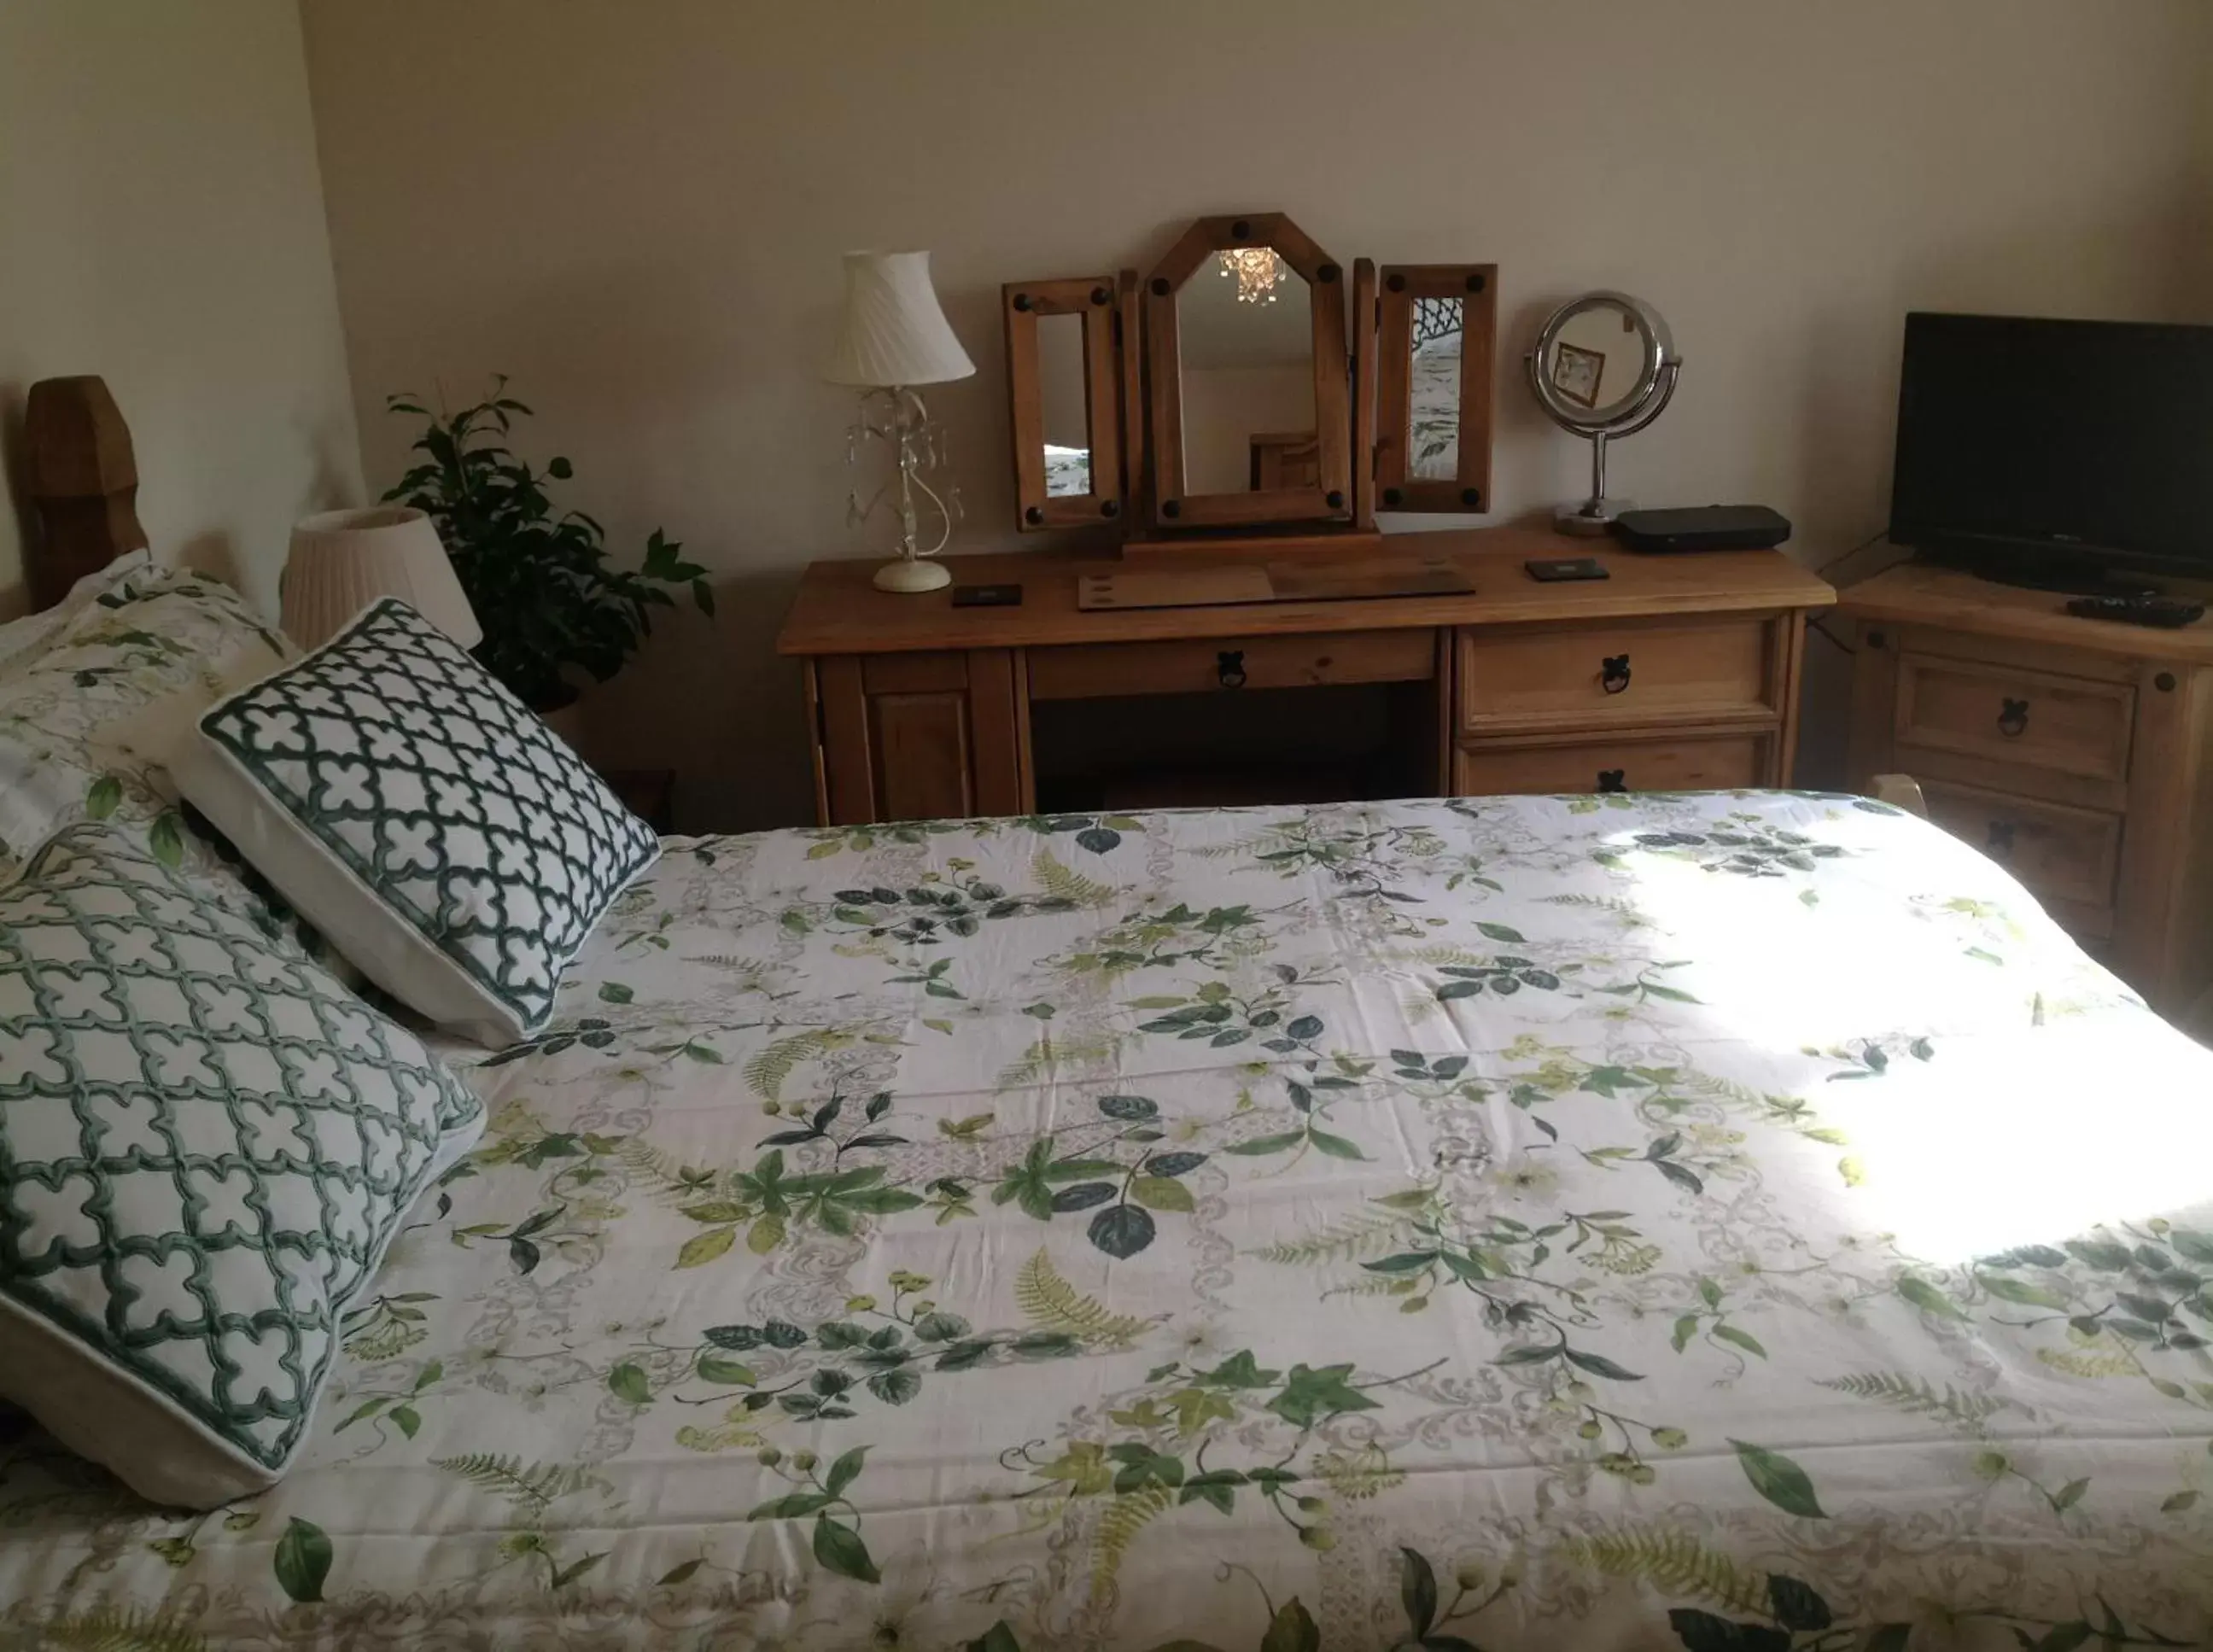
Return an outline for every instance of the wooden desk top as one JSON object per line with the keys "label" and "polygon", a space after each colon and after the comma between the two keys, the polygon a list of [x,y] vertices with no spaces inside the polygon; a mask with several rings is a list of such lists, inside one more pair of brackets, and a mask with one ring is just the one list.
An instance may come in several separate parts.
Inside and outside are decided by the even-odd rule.
{"label": "wooden desk top", "polygon": [[2116,654],[2132,658],[2213,666],[2213,612],[2186,627],[2167,630],[2073,616],[2065,611],[2066,594],[2006,586],[1960,570],[1919,563],[1905,563],[1846,588],[1839,597],[1840,612],[1856,620],[1957,627],[1982,635]]}
{"label": "wooden desk top", "polygon": [[[869,582],[880,559],[823,561],[810,564],[777,642],[782,655],[848,655],[1564,620],[1820,607],[1837,600],[1831,587],[1777,550],[1639,556],[1608,540],[1571,539],[1537,528],[1503,527],[1387,536],[1387,555],[1450,558],[1463,565],[1477,588],[1463,594],[1086,612],[1076,607],[1078,576],[1131,566],[1116,558],[1046,551],[945,558],[955,583],[1020,582],[1024,594],[1019,608],[954,608],[948,588],[918,595],[880,592]],[[1606,581],[1539,583],[1521,566],[1528,558],[1594,556],[1611,571]]]}

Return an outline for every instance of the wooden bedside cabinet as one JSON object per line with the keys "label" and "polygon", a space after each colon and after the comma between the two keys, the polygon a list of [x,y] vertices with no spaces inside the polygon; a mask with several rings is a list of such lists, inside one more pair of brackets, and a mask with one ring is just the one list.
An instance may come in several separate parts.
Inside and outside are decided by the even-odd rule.
{"label": "wooden bedside cabinet", "polygon": [[[1454,560],[1475,588],[1462,594],[1082,611],[1076,602],[1079,579],[1128,564],[1050,552],[948,559],[958,582],[1021,584],[1020,607],[952,608],[948,592],[903,596],[874,590],[866,564],[823,562],[809,569],[777,645],[802,661],[822,823],[1146,807],[1149,801],[1305,802],[1334,798],[1779,786],[1790,781],[1805,612],[1834,600],[1830,588],[1776,551],[1647,557],[1540,531],[1506,528],[1404,536],[1401,547]],[[1613,575],[1602,582],[1545,584],[1527,576],[1524,559],[1594,554]],[[1376,733],[1374,750],[1332,748],[1332,728]],[[1268,762],[1252,760],[1272,735]]]}
{"label": "wooden bedside cabinet", "polygon": [[1851,765],[1856,785],[1878,772],[1905,771],[1921,783],[1932,819],[2008,867],[2080,941],[2163,1011],[2178,1014],[2213,981],[2213,623],[2166,631],[2068,615],[2064,595],[2001,586],[1956,570],[1909,563],[1848,589],[1839,605],[1857,630]]}

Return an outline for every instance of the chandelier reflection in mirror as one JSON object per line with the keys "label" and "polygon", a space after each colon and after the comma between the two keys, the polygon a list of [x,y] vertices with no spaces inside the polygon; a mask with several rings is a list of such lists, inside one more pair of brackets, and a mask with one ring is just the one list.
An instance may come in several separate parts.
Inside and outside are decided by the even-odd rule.
{"label": "chandelier reflection in mirror", "polygon": [[1272,248],[1266,247],[1248,247],[1224,250],[1219,253],[1220,276],[1225,279],[1234,276],[1238,283],[1237,300],[1241,303],[1273,303],[1277,301],[1274,289],[1285,277],[1285,268]]}

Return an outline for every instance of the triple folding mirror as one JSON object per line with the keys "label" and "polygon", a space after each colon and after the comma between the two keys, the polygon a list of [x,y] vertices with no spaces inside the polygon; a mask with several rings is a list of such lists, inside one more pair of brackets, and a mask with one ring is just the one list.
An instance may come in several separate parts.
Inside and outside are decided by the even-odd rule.
{"label": "triple folding mirror", "polygon": [[1019,527],[1028,531],[1125,518],[1141,537],[1165,542],[1236,528],[1314,537],[1373,530],[1375,510],[1471,513],[1488,509],[1497,289],[1495,265],[1374,266],[1363,259],[1347,270],[1283,213],[1247,213],[1199,218],[1189,226],[1150,272],[1018,282],[1003,288]]}

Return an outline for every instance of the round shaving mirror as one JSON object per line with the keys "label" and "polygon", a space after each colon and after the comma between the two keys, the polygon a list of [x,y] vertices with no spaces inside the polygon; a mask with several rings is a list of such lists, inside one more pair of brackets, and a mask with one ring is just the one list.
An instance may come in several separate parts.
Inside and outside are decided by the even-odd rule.
{"label": "round shaving mirror", "polygon": [[1606,497],[1606,454],[1609,441],[1646,429],[1664,410],[1675,389],[1681,363],[1667,323],[1648,303],[1624,293],[1601,290],[1569,302],[1547,318],[1525,361],[1533,393],[1545,412],[1561,427],[1590,440],[1593,445],[1591,496],[1580,503],[1562,505],[1554,515],[1556,528],[1581,536],[1602,534],[1634,502]]}

